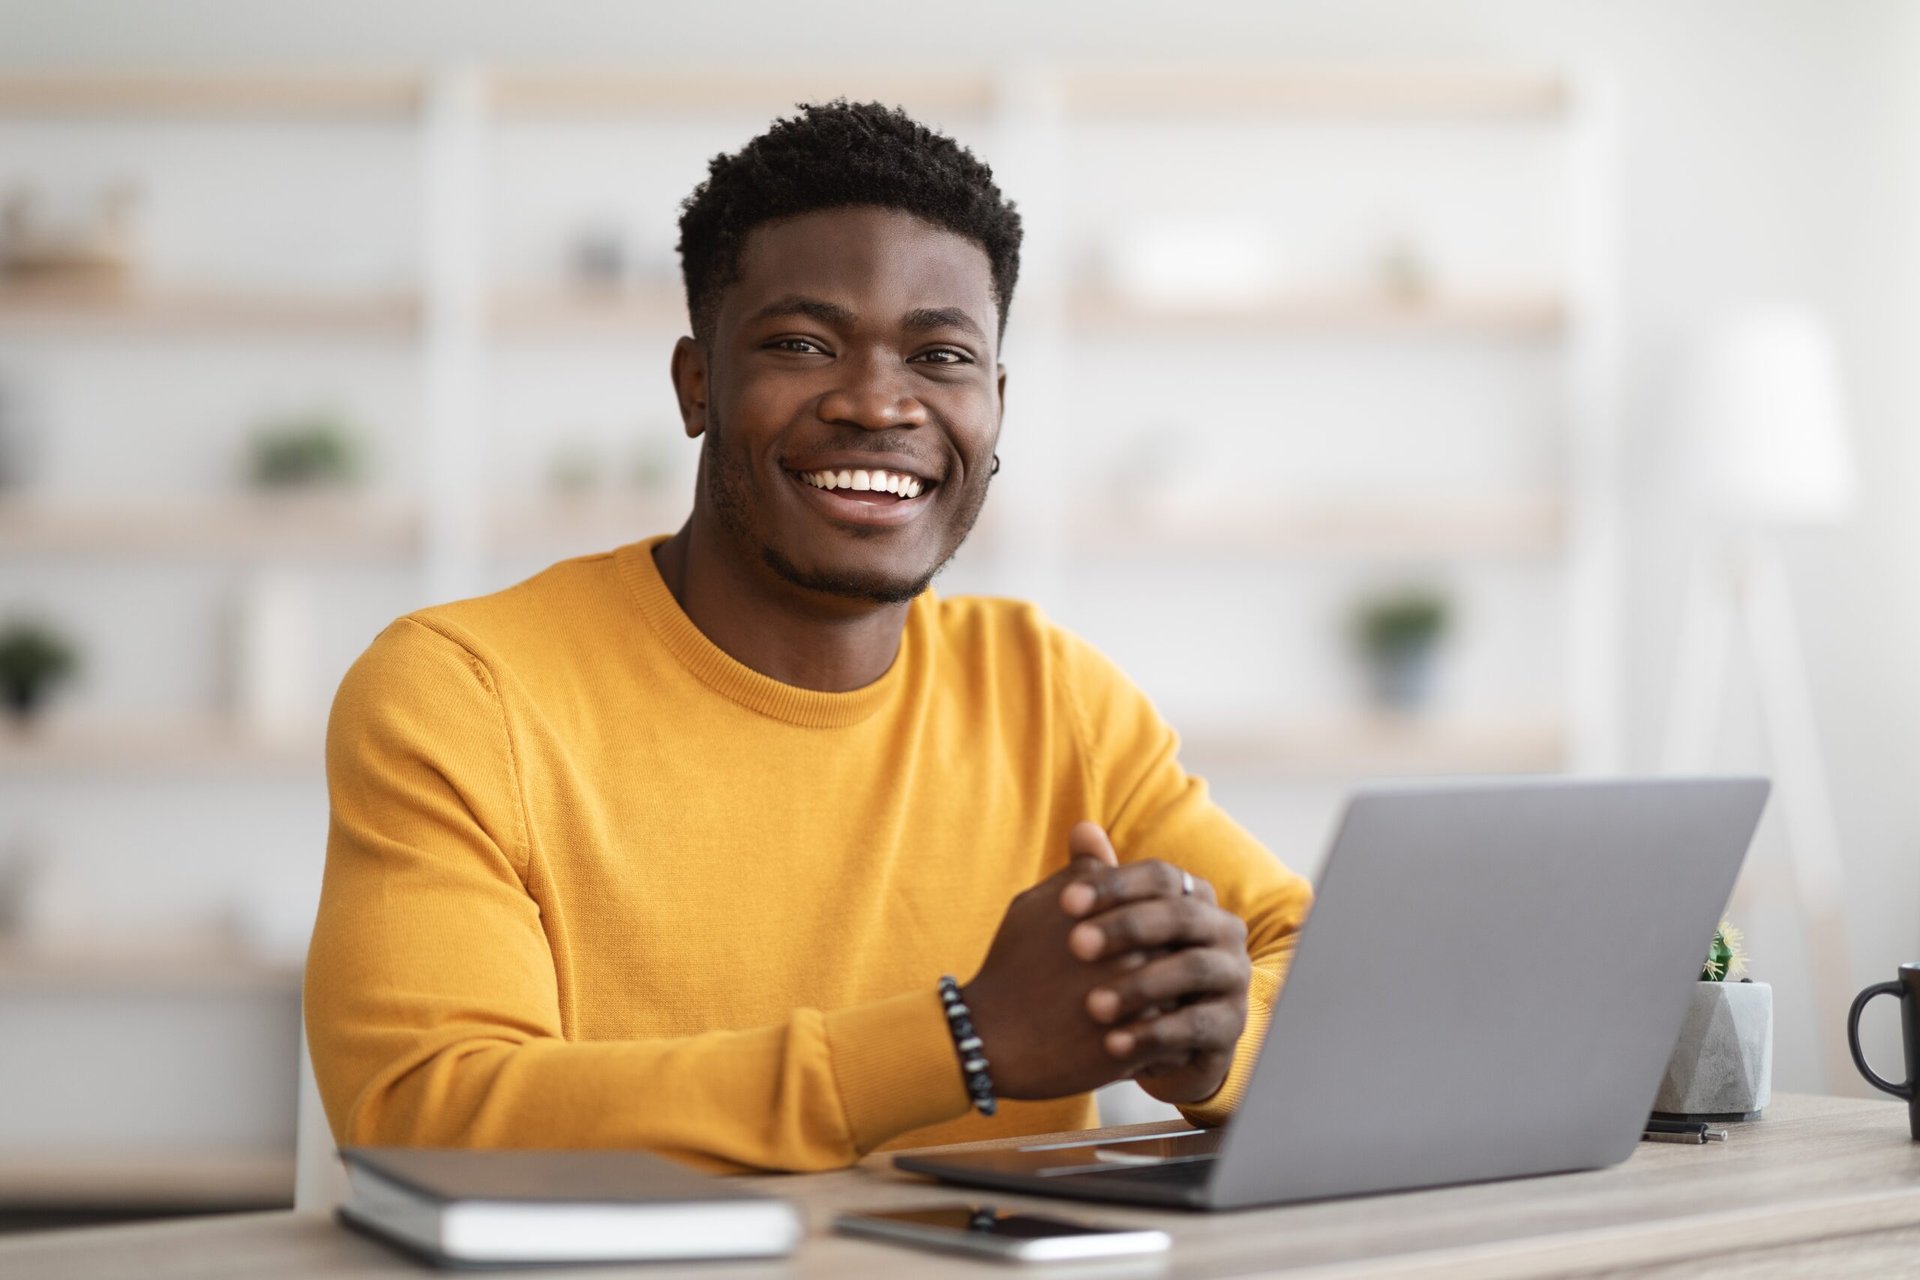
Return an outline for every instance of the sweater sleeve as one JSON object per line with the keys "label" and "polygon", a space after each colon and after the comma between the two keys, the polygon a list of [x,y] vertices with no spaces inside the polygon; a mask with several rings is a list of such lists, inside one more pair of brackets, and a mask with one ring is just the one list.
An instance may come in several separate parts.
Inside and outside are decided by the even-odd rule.
{"label": "sweater sleeve", "polygon": [[798,1009],[779,1025],[662,1039],[576,1041],[564,1029],[554,962],[531,881],[527,829],[512,735],[487,665],[461,644],[422,620],[404,619],[389,627],[351,669],[337,694],[328,728],[327,765],[331,807],[325,874],[305,982],[305,1013],[313,1064],[334,1135],[341,1144],[651,1149],[712,1171],[843,1167],[898,1134],[962,1115],[969,1105],[935,990],[837,1010]]}
{"label": "sweater sleeve", "polygon": [[1212,1098],[1180,1108],[1191,1122],[1215,1126],[1229,1118],[1243,1096],[1312,898],[1311,884],[1284,865],[1212,801],[1205,781],[1185,772],[1178,760],[1178,739],[1149,701],[1109,660],[1075,636],[1057,632],[1064,686],[1072,700],[1089,775],[1085,783],[1098,811],[1085,816],[1105,826],[1122,862],[1157,858],[1183,868],[1214,886],[1221,906],[1239,916],[1248,926],[1247,947],[1252,964],[1247,1022],[1227,1078]]}

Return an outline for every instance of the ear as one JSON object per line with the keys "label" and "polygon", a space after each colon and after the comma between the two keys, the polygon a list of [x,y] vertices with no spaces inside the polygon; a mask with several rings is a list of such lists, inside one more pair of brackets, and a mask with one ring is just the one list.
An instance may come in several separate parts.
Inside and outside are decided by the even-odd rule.
{"label": "ear", "polygon": [[676,343],[671,356],[670,372],[683,422],[683,428],[688,438],[697,438],[706,431],[709,384],[707,355],[703,347],[692,337],[681,337]]}
{"label": "ear", "polygon": [[996,368],[997,376],[996,380],[997,408],[997,421],[1004,418],[1006,383],[1006,372],[1004,364],[998,364]]}

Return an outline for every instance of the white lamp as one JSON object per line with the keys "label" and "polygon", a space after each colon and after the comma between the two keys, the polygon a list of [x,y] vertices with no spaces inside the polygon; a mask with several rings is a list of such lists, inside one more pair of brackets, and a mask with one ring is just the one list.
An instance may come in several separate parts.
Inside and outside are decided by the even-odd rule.
{"label": "white lamp", "polygon": [[1701,772],[1716,766],[1730,643],[1738,634],[1750,654],[1756,700],[1777,784],[1776,799],[1787,830],[1791,902],[1806,926],[1812,984],[1828,1087],[1853,1080],[1840,1027],[1854,984],[1846,945],[1844,876],[1826,775],[1789,586],[1774,540],[1782,527],[1840,523],[1855,506],[1857,479],[1847,434],[1835,347],[1824,323],[1803,308],[1771,307],[1746,313],[1717,328],[1702,345],[1683,386],[1679,416],[1694,495],[1708,524],[1694,560],[1675,667],[1665,762],[1671,772]]}
{"label": "white lamp", "polygon": [[1834,523],[1851,514],[1858,486],[1846,426],[1834,344],[1824,323],[1804,309],[1778,306],[1748,312],[1719,327],[1701,347],[1684,388],[1680,418],[1691,449],[1695,489],[1712,515],[1731,527]]}

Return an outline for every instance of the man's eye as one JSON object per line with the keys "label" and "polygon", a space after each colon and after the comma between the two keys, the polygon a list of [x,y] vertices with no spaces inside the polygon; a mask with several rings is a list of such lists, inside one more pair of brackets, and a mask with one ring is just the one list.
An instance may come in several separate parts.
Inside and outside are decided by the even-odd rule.
{"label": "man's eye", "polygon": [[793,337],[783,337],[774,340],[767,344],[770,349],[808,354],[824,354],[824,350],[816,343],[808,339]]}
{"label": "man's eye", "polygon": [[969,363],[971,358],[963,352],[950,348],[937,348],[922,353],[914,358],[924,362],[937,364],[950,365]]}

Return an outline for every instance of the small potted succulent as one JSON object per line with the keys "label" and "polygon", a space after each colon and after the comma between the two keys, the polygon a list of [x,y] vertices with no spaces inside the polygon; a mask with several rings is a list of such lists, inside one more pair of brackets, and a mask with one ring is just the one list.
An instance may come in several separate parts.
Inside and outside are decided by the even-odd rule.
{"label": "small potted succulent", "polygon": [[1377,706],[1396,712],[1417,711],[1427,703],[1430,693],[1434,655],[1449,622],[1450,606],[1445,596],[1427,589],[1410,589],[1362,601],[1353,615],[1353,636],[1367,669],[1371,697]]}
{"label": "small potted succulent", "polygon": [[1724,920],[1715,932],[1692,995],[1688,1013],[1653,1105],[1654,1114],[1664,1118],[1728,1121],[1756,1118],[1770,1102],[1773,1034],[1773,1008],[1771,986],[1745,978],[1746,960],[1740,931]]}
{"label": "small potted succulent", "polygon": [[0,703],[15,723],[23,726],[29,723],[42,706],[49,691],[74,674],[79,664],[75,648],[58,632],[41,623],[22,621],[0,628]]}
{"label": "small potted succulent", "polygon": [[276,491],[339,488],[352,484],[359,477],[359,450],[353,433],[343,421],[329,414],[314,414],[282,418],[263,425],[250,440],[249,478],[258,489]]}

